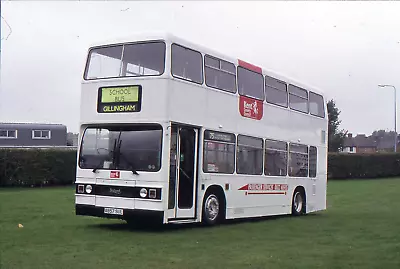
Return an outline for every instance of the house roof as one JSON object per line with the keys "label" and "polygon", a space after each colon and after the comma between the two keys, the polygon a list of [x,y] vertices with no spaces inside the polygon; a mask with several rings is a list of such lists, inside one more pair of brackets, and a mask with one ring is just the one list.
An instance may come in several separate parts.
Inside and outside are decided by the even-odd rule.
{"label": "house roof", "polygon": [[355,137],[345,137],[344,142],[344,147],[361,147],[376,148],[377,146],[377,142],[375,138],[371,136],[367,137],[367,136],[363,134],[360,134]]}
{"label": "house roof", "polygon": [[41,123],[23,123],[9,122],[11,123],[0,122],[0,129],[9,128],[28,129],[33,129],[31,128],[40,129],[66,129],[66,126],[62,124]]}
{"label": "house roof", "polygon": [[[359,134],[355,137],[345,137],[343,146],[346,147],[363,147],[382,149],[389,149],[393,148],[394,141],[394,137],[392,136],[379,137],[377,136],[367,136],[363,134]],[[400,142],[400,137],[398,141]]]}

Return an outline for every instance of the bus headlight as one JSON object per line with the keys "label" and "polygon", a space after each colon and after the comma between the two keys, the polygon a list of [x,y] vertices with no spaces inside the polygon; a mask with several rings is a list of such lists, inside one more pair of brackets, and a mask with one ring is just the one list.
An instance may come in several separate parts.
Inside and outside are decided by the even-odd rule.
{"label": "bus headlight", "polygon": [[92,186],[91,185],[87,185],[85,189],[86,191],[86,193],[90,194],[92,191]]}
{"label": "bus headlight", "polygon": [[145,198],[147,195],[147,189],[146,188],[142,188],[140,191],[140,193],[139,193],[142,198]]}

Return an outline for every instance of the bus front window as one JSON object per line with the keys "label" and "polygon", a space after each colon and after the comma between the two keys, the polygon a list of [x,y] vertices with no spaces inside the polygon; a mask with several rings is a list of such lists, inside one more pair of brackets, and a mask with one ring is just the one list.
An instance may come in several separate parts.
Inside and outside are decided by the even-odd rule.
{"label": "bus front window", "polygon": [[83,169],[117,169],[119,170],[155,172],[161,169],[162,130],[160,126],[153,126],[149,127],[122,127],[118,128],[112,127],[105,127],[101,128],[91,127],[87,128],[83,136],[79,159],[79,166]]}
{"label": "bus front window", "polygon": [[85,79],[87,80],[107,78],[128,77],[149,76],[158,76],[164,74],[165,64],[165,58],[166,46],[164,42],[146,42],[140,43],[109,46],[107,47],[92,48],[89,53],[87,66],[85,74]]}

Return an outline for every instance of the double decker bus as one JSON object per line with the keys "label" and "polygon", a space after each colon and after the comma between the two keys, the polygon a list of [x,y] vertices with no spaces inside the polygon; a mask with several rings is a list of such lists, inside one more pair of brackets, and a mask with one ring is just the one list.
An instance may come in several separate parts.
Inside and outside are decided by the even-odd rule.
{"label": "double decker bus", "polygon": [[75,197],[76,215],[81,215],[122,219],[128,222],[140,222],[144,217],[155,218],[162,223],[176,223],[199,222],[212,225],[227,219],[233,219],[287,214],[301,215],[326,209],[327,167],[327,132],[328,124],[326,102],[322,93],[315,88],[241,60],[235,59],[169,34],[146,34],[126,39],[100,43],[89,48],[81,89],[80,128]]}

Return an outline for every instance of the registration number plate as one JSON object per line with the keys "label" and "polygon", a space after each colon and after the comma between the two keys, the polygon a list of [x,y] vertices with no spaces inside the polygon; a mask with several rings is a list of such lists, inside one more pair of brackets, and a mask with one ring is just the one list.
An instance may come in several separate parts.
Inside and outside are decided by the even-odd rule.
{"label": "registration number plate", "polygon": [[104,208],[104,213],[106,214],[119,215],[123,215],[123,209],[111,208]]}

